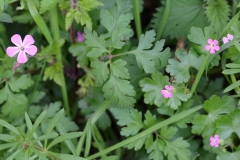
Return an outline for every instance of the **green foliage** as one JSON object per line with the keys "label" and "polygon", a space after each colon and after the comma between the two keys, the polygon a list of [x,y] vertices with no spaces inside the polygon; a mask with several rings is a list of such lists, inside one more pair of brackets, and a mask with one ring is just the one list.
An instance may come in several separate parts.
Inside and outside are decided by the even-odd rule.
{"label": "green foliage", "polygon": [[185,50],[177,50],[175,53],[175,55],[177,59],[169,59],[169,63],[166,68],[166,70],[172,77],[173,75],[177,83],[179,83],[188,82],[190,78],[190,68],[193,67],[198,70],[203,62],[204,56],[200,56],[199,58],[195,51],[191,49],[188,54]]}
{"label": "green foliage", "polygon": [[50,0],[52,1],[46,0],[41,0],[40,10],[40,14],[41,14],[47,11],[47,10],[51,10],[50,9],[55,7],[58,2],[58,0]]}
{"label": "green foliage", "polygon": [[195,134],[202,134],[203,137],[209,137],[214,134],[214,133],[216,130],[216,125],[215,127],[216,120],[224,116],[221,114],[227,114],[234,110],[234,101],[232,98],[225,96],[224,96],[221,98],[214,95],[209,99],[210,100],[205,101],[203,108],[207,113],[207,115],[198,115],[194,118],[192,124],[193,122],[192,132]]}
{"label": "green foliage", "polygon": [[73,44],[68,48],[70,49],[68,49],[71,54],[75,57],[76,57],[77,60],[79,65],[82,66],[88,66],[89,62],[89,60],[87,56],[85,55],[89,52],[90,48],[85,45],[87,44],[83,43],[79,43],[77,44]]}
{"label": "green foliage", "polygon": [[[91,30],[92,30],[92,22],[91,18],[88,13],[89,11],[94,9],[98,7],[98,6],[102,6],[103,4],[97,0],[80,0],[78,4],[75,9],[71,8],[69,10],[66,15],[65,20],[65,29],[68,30],[73,22],[73,20],[76,20],[76,22],[81,24],[82,25],[86,25],[87,28]],[[65,5],[63,1],[61,4],[61,8],[66,8],[66,3]]]}
{"label": "green foliage", "polygon": [[226,0],[217,0],[219,1],[211,0],[207,0],[206,15],[211,25],[212,26],[214,27],[217,33],[221,33],[221,32],[227,24],[227,23],[229,20],[230,11],[230,7],[227,2]]}
{"label": "green foliage", "polygon": [[[170,37],[171,39],[176,38],[178,38],[177,39],[181,37],[185,39],[191,27],[198,27],[203,28],[208,24],[206,19],[205,16],[204,8],[202,2],[201,2],[197,0],[187,1],[183,0],[180,0],[176,1],[171,1],[170,4],[170,13],[163,33],[163,37],[171,36]],[[165,6],[157,9],[157,13],[154,14],[154,18],[152,20],[152,27],[157,31],[160,25],[161,20],[165,9]],[[166,4],[166,0],[165,1],[161,1],[161,3]]]}
{"label": "green foliage", "polygon": [[109,79],[105,84],[102,89],[104,93],[104,97],[107,99],[111,100],[111,102],[112,102],[119,105],[121,107],[132,107],[133,105],[136,101],[133,97],[136,94],[133,87],[128,80],[126,80],[120,79],[113,75],[111,75]]}
{"label": "green foliage", "polygon": [[142,87],[142,91],[147,93],[144,94],[144,102],[148,104],[154,104],[159,107],[164,103],[164,98],[162,94],[161,95],[161,90],[164,89],[165,85],[170,85],[169,80],[170,79],[166,76],[163,76],[162,73],[157,72],[151,75],[152,79],[149,78],[145,78],[139,82],[140,86]]}
{"label": "green foliage", "polygon": [[48,67],[47,66],[44,72],[44,75],[43,80],[46,81],[47,79],[52,80],[56,83],[61,86],[62,85],[61,76],[61,71],[63,67],[61,63],[56,63],[52,65]]}
{"label": "green foliage", "polygon": [[[14,132],[15,133],[10,136],[6,135],[6,139],[4,139],[5,143],[0,145],[0,150],[3,150],[7,148],[13,147],[11,151],[9,151],[13,153],[7,158],[9,159],[13,159],[18,157],[19,153],[24,153],[24,155],[25,159],[29,159],[33,157],[39,157],[39,158],[44,160],[45,159],[47,160],[47,157],[55,158],[57,157],[61,159],[63,158],[67,158],[77,160],[84,160],[84,158],[81,158],[76,156],[61,154],[59,154],[49,151],[49,149],[59,143],[82,136],[82,132],[76,132],[68,133],[58,136],[58,134],[51,131],[55,127],[56,127],[58,121],[63,113],[63,109],[54,116],[52,121],[48,124],[48,128],[45,134],[42,135],[38,137],[36,133],[35,132],[36,130],[42,122],[45,117],[47,112],[45,111],[40,114],[36,120],[34,124],[33,125],[27,113],[25,113],[25,118],[27,126],[27,131],[25,132],[19,129],[17,130],[15,127],[8,123],[2,120],[0,120],[0,125]],[[42,141],[45,140],[45,143],[44,141],[46,147],[43,148],[41,141]],[[48,144],[47,145],[47,140],[51,140],[49,139],[54,139]]]}
{"label": "green foliage", "polygon": [[28,101],[26,96],[24,94],[18,93],[13,93],[16,92],[20,92],[20,90],[25,90],[31,86],[32,86],[33,82],[31,78],[30,77],[26,75],[22,75],[22,76],[16,79],[17,78],[13,77],[8,81],[6,83],[4,87],[0,91],[0,103],[3,104],[2,107],[1,111],[6,117],[7,115],[10,116],[12,118],[17,118],[22,116],[24,112]]}

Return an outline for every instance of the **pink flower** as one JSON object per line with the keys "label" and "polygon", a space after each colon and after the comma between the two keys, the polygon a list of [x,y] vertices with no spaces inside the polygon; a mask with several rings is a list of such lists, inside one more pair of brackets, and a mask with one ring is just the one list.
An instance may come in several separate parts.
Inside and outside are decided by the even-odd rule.
{"label": "pink flower", "polygon": [[78,31],[77,34],[76,39],[77,37],[78,42],[83,42],[84,40],[84,33],[82,33]]}
{"label": "pink flower", "polygon": [[210,49],[210,53],[213,54],[214,54],[216,50],[217,52],[220,48],[218,45],[218,41],[216,40],[208,39],[208,44],[210,45],[206,45],[205,48],[208,52]]}
{"label": "pink flower", "polygon": [[161,90],[161,92],[164,96],[164,98],[168,98],[172,97],[172,92],[170,92],[174,89],[172,88],[174,87],[166,85],[165,88],[167,90]]}
{"label": "pink flower", "polygon": [[229,34],[227,34],[227,37],[223,37],[222,40],[224,44],[228,42],[233,40],[233,35]]}
{"label": "pink flower", "polygon": [[214,137],[210,137],[210,146],[218,148],[219,144],[221,141],[222,140],[220,140],[218,135],[214,135]]}
{"label": "pink flower", "polygon": [[27,57],[26,53],[31,56],[34,56],[37,52],[37,47],[35,45],[31,45],[35,42],[32,36],[30,35],[26,35],[23,41],[22,40],[20,35],[18,34],[16,34],[11,37],[11,42],[17,46],[11,46],[6,49],[6,52],[9,57],[13,57],[14,56],[18,53],[19,53],[17,57],[17,62],[21,64],[26,63],[28,61],[28,57]]}

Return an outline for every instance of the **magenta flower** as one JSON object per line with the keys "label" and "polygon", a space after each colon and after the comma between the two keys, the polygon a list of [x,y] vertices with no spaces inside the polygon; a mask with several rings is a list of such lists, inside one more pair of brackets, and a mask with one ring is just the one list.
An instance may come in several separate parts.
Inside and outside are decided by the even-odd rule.
{"label": "magenta flower", "polygon": [[210,137],[210,146],[218,148],[219,144],[221,141],[222,140],[220,140],[218,135],[214,135],[214,137]]}
{"label": "magenta flower", "polygon": [[26,63],[28,60],[27,54],[31,56],[34,56],[37,52],[37,47],[35,45],[31,45],[35,42],[32,36],[30,35],[26,35],[23,41],[22,40],[20,35],[18,34],[16,34],[11,37],[11,42],[17,46],[11,46],[6,49],[6,52],[9,57],[13,57],[14,56],[18,53],[19,53],[17,57],[17,62],[21,64]]}
{"label": "magenta flower", "polygon": [[227,37],[223,37],[222,40],[224,44],[228,42],[233,40],[233,35],[229,34],[227,34]]}
{"label": "magenta flower", "polygon": [[164,96],[164,98],[171,98],[172,96],[172,92],[170,92],[174,89],[172,88],[174,87],[166,85],[165,88],[167,90],[162,89],[164,90],[161,90],[161,92]]}
{"label": "magenta flower", "polygon": [[217,52],[220,48],[218,45],[218,41],[216,40],[208,39],[208,44],[210,45],[206,45],[205,48],[208,52],[210,49],[210,53],[213,54],[214,54],[216,50]]}
{"label": "magenta flower", "polygon": [[78,42],[83,42],[84,40],[84,33],[82,33],[78,31],[77,34],[76,39],[77,37]]}

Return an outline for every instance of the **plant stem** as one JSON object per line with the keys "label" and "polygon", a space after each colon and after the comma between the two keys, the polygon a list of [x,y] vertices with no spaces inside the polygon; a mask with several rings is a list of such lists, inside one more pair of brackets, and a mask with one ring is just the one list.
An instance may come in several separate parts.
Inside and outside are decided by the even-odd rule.
{"label": "plant stem", "polygon": [[[93,126],[100,116],[104,113],[111,103],[110,101],[104,101],[102,105],[99,107],[88,121],[85,128],[84,129],[83,134],[80,139],[79,141],[76,149],[77,155],[80,155],[81,151],[82,151],[85,138],[88,133],[87,133],[89,128],[87,128]],[[85,154],[87,154],[86,152]]]}
{"label": "plant stem", "polygon": [[134,13],[135,21],[136,30],[138,39],[139,39],[141,34],[142,34],[141,22],[140,15],[139,4],[139,0],[132,0]]}
{"label": "plant stem", "polygon": [[[55,41],[58,41],[60,38],[60,34],[58,22],[57,9],[56,7],[50,10],[50,21],[53,37]],[[64,73],[63,68],[60,73],[61,83],[61,88],[63,99],[64,107],[68,116],[70,117],[70,110],[68,98],[67,91],[67,89],[65,81]],[[62,57],[61,50],[59,47],[56,52],[57,54],[56,56],[57,62],[62,64]]]}
{"label": "plant stem", "polygon": [[210,56],[210,54],[207,54],[207,56],[205,56],[205,58],[200,68],[194,81],[193,85],[191,89],[191,93],[194,93],[197,86],[200,80],[200,78],[201,78],[204,71],[206,67],[206,65]]}
{"label": "plant stem", "polygon": [[165,10],[163,16],[158,25],[159,27],[157,31],[157,35],[155,41],[155,42],[159,40],[161,37],[167,23],[168,18],[170,13],[170,8],[171,0],[167,0]]}
{"label": "plant stem", "polygon": [[195,107],[182,112],[175,115],[170,118],[155,125],[140,133],[119,143],[106,149],[91,156],[87,157],[88,160],[90,160],[108,153],[118,148],[122,147],[139,139],[165,126],[176,122],[184,118],[201,109],[202,109],[202,105]]}

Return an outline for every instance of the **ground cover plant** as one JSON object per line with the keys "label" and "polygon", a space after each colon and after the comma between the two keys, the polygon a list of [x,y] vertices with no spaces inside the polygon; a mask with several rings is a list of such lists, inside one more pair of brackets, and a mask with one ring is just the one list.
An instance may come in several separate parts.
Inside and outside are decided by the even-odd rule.
{"label": "ground cover plant", "polygon": [[94,159],[109,160],[207,160],[211,159],[224,160],[240,160],[240,111],[239,106],[240,82],[239,78],[240,66],[240,41],[239,0],[96,0],[0,0],[0,160],[90,160]]}

